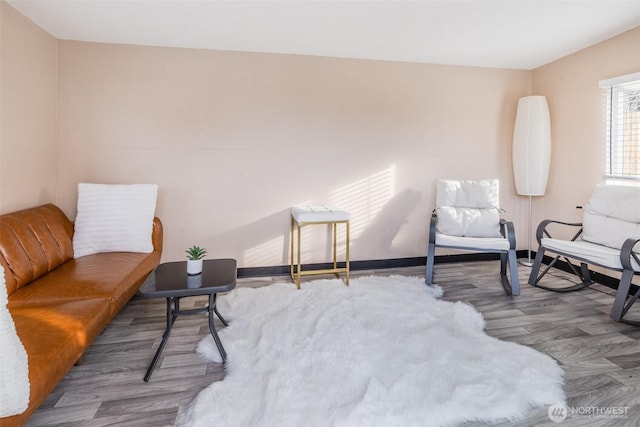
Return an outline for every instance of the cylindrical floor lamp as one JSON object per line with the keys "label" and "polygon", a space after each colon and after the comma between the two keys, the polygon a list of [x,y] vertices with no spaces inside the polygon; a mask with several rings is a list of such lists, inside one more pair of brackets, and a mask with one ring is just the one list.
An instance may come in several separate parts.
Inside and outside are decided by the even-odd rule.
{"label": "cylindrical floor lamp", "polygon": [[551,147],[550,114],[545,96],[527,96],[519,99],[513,137],[513,169],[517,194],[529,197],[528,232],[528,260],[519,262],[524,265],[531,266],[532,202],[532,196],[541,196],[545,194],[550,166]]}

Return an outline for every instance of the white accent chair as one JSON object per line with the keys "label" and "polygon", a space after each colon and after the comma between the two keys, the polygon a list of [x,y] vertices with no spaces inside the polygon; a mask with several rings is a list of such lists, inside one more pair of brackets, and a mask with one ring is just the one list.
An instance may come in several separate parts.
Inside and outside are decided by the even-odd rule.
{"label": "white accent chair", "polygon": [[[588,268],[589,264],[598,266],[622,273],[610,317],[616,321],[638,325],[640,322],[624,320],[624,316],[640,295],[640,290],[630,296],[631,282],[634,275],[640,275],[640,263],[638,249],[633,250],[640,240],[640,187],[609,185],[597,185],[584,211],[582,223],[570,223],[547,219],[541,222],[537,228],[536,235],[539,246],[529,279],[529,284],[544,289],[559,292],[567,292],[581,289],[593,283]],[[571,283],[565,287],[552,287],[541,285],[540,281],[561,257],[565,259],[574,274],[580,278],[581,282],[577,284]],[[572,226],[577,231],[571,239],[552,238],[551,232]],[[554,253],[555,257],[540,274],[540,268],[546,252]],[[580,269],[571,263],[571,259],[580,262]]]}
{"label": "white accent chair", "polygon": [[[499,180],[491,179],[476,181],[438,179],[436,183],[436,207],[431,216],[425,281],[428,286],[433,285],[434,256],[437,247],[476,252],[500,253],[500,268],[501,282],[507,294],[516,296],[520,294],[516,255],[516,244],[513,223],[500,218],[501,210],[499,206]],[[507,277],[507,264],[510,271],[511,283]]]}

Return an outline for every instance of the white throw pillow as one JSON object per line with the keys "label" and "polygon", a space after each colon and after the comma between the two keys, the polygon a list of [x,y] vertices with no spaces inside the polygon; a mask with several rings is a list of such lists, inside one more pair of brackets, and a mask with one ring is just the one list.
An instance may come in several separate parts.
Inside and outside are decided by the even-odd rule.
{"label": "white throw pillow", "polygon": [[113,185],[80,183],[78,187],[78,195],[77,214],[73,239],[74,254],[75,258],[102,252],[134,252],[149,253],[153,252],[152,233],[157,196],[157,185],[152,184]]}

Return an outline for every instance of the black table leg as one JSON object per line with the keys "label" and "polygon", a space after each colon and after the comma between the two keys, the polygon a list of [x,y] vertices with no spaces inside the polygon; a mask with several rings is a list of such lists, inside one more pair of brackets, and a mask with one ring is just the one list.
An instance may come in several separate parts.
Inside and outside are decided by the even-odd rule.
{"label": "black table leg", "polygon": [[[166,328],[162,338],[162,340],[145,375],[144,380],[146,382],[148,382],[151,376],[159,358],[167,342],[173,325],[175,321],[177,316],[174,312],[172,305],[174,298],[167,298]],[[175,298],[176,307],[178,307],[179,302],[179,298]]]}
{"label": "black table leg", "polygon": [[214,313],[226,327],[228,323],[217,310],[216,303],[216,298],[217,294],[209,294],[209,307],[203,308],[180,311],[180,297],[175,297],[167,298],[167,303],[166,326],[161,342],[144,377],[144,381],[148,382],[154,370],[159,358],[165,347],[170,335],[172,327],[178,315],[183,314],[192,314],[201,313],[206,309],[208,313],[209,329],[218,350],[221,356],[223,363],[226,362],[227,357],[226,352],[218,335],[214,325]]}
{"label": "black table leg", "polygon": [[[223,324],[224,326],[228,326],[228,323],[217,310],[217,294],[213,294],[213,309],[215,313],[220,320]],[[210,297],[210,303],[209,301],[210,307],[212,303]]]}
{"label": "black table leg", "polygon": [[215,328],[214,323],[214,319],[213,314],[215,313],[226,327],[228,324],[222,317],[217,310],[216,305],[216,294],[210,294],[209,297],[209,309],[208,311],[209,327],[211,334],[221,356],[223,363],[225,363],[227,358],[226,352],[218,335]]}

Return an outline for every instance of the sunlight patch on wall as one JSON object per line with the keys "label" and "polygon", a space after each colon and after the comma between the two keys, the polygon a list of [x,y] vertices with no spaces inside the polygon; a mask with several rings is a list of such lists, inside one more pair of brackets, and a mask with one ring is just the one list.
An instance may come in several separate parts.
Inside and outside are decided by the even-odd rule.
{"label": "sunlight patch on wall", "polygon": [[[316,197],[297,205],[317,205],[324,204],[340,210],[344,210],[350,213],[350,233],[351,245],[361,235],[395,195],[396,166],[392,165],[384,169],[340,187],[323,196]],[[282,264],[288,265],[290,261],[290,238],[289,219],[287,219],[287,230],[278,230],[279,235],[244,250],[242,266],[273,266]],[[303,264],[312,263],[323,263],[332,261],[332,227],[325,225],[310,225],[302,227],[301,240],[302,240],[301,259]],[[344,260],[346,232],[344,224],[339,224],[337,230],[337,253],[339,262]],[[297,238],[295,242],[297,252]]]}
{"label": "sunlight patch on wall", "polygon": [[[376,217],[387,203],[391,200],[395,193],[396,166],[394,164],[367,177],[360,179],[333,191],[330,196],[329,204],[336,209],[345,210],[350,213],[350,237],[352,242],[362,234],[362,233]],[[339,241],[339,248],[343,248],[344,244]]]}
{"label": "sunlight patch on wall", "polygon": [[283,247],[288,244],[289,240],[288,236],[281,235],[272,239],[247,249],[244,252],[244,266],[272,266],[280,264],[282,261]]}

